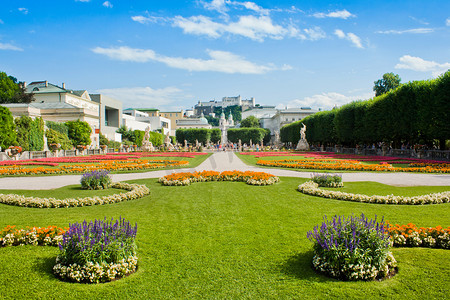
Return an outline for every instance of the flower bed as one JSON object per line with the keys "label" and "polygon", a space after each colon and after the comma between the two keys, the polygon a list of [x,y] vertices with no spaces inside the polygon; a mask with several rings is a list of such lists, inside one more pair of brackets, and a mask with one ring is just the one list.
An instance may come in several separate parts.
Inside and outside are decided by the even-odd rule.
{"label": "flower bed", "polygon": [[111,187],[114,188],[127,190],[128,192],[124,193],[120,193],[112,195],[100,197],[70,198],[62,199],[29,197],[13,194],[0,194],[0,203],[25,207],[42,208],[53,208],[70,207],[87,206],[108,204],[131,200],[137,199],[145,196],[150,193],[149,189],[144,185],[132,184],[119,182],[111,184]]}
{"label": "flower bed", "polygon": [[332,191],[319,189],[318,184],[312,181],[309,181],[298,186],[299,191],[305,194],[338,200],[360,202],[386,204],[404,204],[408,205],[429,204],[433,204],[450,203],[450,191],[419,196],[409,197],[389,195],[385,196],[375,195],[370,196],[361,194],[355,194],[336,191]]}
{"label": "flower bed", "polygon": [[363,164],[359,161],[353,160],[320,159],[311,160],[311,159],[298,160],[288,159],[286,160],[279,160],[275,161],[263,160],[258,160],[257,165],[276,167],[280,167],[302,169],[334,170],[361,171],[382,171],[413,172],[436,173],[450,173],[450,168],[447,164],[443,164],[438,167],[434,165],[426,165],[423,167],[407,167],[403,168],[399,167],[394,167],[390,164]]}
{"label": "flower bed", "polygon": [[193,182],[216,181],[241,181],[251,185],[270,185],[275,183],[279,181],[278,177],[267,173],[261,172],[254,172],[248,171],[244,172],[238,171],[225,171],[221,173],[214,171],[201,171],[203,172],[185,173],[173,173],[160,178],[158,181],[164,185],[174,185],[178,186],[185,185],[189,185]]}
{"label": "flower bed", "polygon": [[406,225],[397,225],[399,224],[392,225],[388,223],[388,231],[394,246],[399,247],[407,246],[412,247],[424,247],[437,248],[450,249],[450,226],[445,229],[440,226],[438,226],[431,228],[426,228],[422,227],[418,228],[414,224],[410,223]]}
{"label": "flower bed", "polygon": [[70,224],[69,228],[63,235],[63,239],[59,246],[60,252],[56,259],[56,264],[53,268],[54,273],[63,280],[78,282],[94,283],[105,282],[115,280],[132,273],[136,271],[137,267],[137,262],[135,238],[137,231],[137,224],[133,226],[128,222],[123,219],[108,222],[105,217],[104,221],[98,220],[87,222]]}
{"label": "flower bed", "polygon": [[62,240],[62,236],[68,228],[63,229],[55,226],[41,227],[26,227],[26,229],[16,229],[15,226],[11,226],[7,225],[4,229],[0,231],[0,246],[4,246],[33,245],[42,245],[55,246]]}
{"label": "flower bed", "polygon": [[327,220],[325,215],[324,222],[320,225],[315,226],[313,230],[307,233],[307,237],[314,243],[314,256],[312,261],[314,269],[329,276],[343,280],[367,280],[382,279],[392,275],[396,270],[397,264],[392,254],[389,250],[390,244],[389,235],[387,234],[383,220],[379,224],[376,220],[368,220],[362,213],[361,217],[354,217],[334,216],[332,220]]}
{"label": "flower bed", "polygon": [[74,174],[83,173],[95,170],[122,171],[139,170],[154,169],[168,167],[172,167],[188,165],[189,161],[167,160],[144,160],[139,159],[135,160],[117,160],[101,161],[95,164],[78,164],[64,165],[52,168],[39,167],[35,168],[27,168],[23,166],[9,165],[11,166],[2,166],[0,169],[0,175],[24,175],[55,174]]}

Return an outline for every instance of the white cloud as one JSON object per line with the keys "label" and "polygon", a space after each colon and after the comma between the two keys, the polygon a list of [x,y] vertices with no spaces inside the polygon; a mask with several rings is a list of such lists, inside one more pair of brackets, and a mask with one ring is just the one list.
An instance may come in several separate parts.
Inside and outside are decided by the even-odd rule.
{"label": "white cloud", "polygon": [[382,31],[378,31],[375,33],[384,34],[403,34],[407,33],[418,34],[424,34],[434,32],[434,29],[432,28],[413,28],[415,29],[401,30],[392,30]]}
{"label": "white cloud", "polygon": [[21,48],[8,43],[1,43],[0,41],[0,50],[8,50],[19,51],[23,51],[23,49]]}
{"label": "white cloud", "polygon": [[77,2],[90,2],[90,0],[74,0]]}
{"label": "white cloud", "polygon": [[168,109],[185,106],[183,100],[190,96],[185,94],[182,90],[175,87],[167,87],[159,89],[154,89],[150,87],[122,87],[124,88],[102,89],[98,90],[99,93],[112,97],[123,102],[123,108],[149,108]]}
{"label": "white cloud", "polygon": [[217,11],[221,13],[224,13],[229,10],[228,9],[226,6],[225,0],[214,0],[210,2],[203,2],[203,5],[205,9],[210,10]]}
{"label": "white cloud", "polygon": [[448,62],[442,64],[432,61],[428,61],[421,58],[408,55],[403,55],[405,56],[400,57],[400,63],[395,66],[396,69],[407,69],[420,72],[431,72],[434,77],[436,77],[450,69],[450,63]]}
{"label": "white cloud", "polygon": [[194,16],[187,18],[178,16],[173,19],[173,26],[181,28],[185,34],[205,35],[211,38],[218,38],[226,33],[245,37],[253,40],[262,42],[265,38],[276,39],[282,39],[285,37],[294,37],[304,39],[316,40],[325,37],[325,33],[317,26],[309,29],[305,29],[302,31],[292,25],[285,27],[273,23],[272,19],[268,16],[256,16],[249,15],[245,16],[240,16],[236,22],[222,23],[215,22],[211,18],[204,16]]}
{"label": "white cloud", "polygon": [[313,109],[318,109],[327,110],[331,109],[335,106],[341,106],[350,102],[358,100],[365,100],[369,99],[373,97],[373,92],[353,96],[349,96],[334,92],[329,92],[306,97],[303,99],[295,99],[283,104],[283,103],[279,104],[276,108],[281,109],[286,107],[291,108],[306,107],[310,107]]}
{"label": "white cloud", "polygon": [[309,35],[309,38],[307,39],[314,40],[318,40],[326,37],[326,34],[320,27],[316,26],[315,27],[307,29],[303,29],[303,30],[308,37]]}
{"label": "white cloud", "polygon": [[207,54],[209,55],[209,59],[188,58],[176,57],[172,57],[160,55],[149,49],[138,49],[127,47],[105,48],[98,47],[91,50],[95,53],[105,55],[112,59],[124,61],[141,62],[157,61],[165,64],[170,67],[192,71],[211,71],[227,73],[231,74],[235,73],[248,74],[261,74],[275,70],[287,70],[289,66],[285,65],[283,67],[279,68],[271,64],[265,65],[258,65],[247,60],[243,57],[226,51],[219,51],[207,50]]}
{"label": "white cloud", "polygon": [[105,7],[110,8],[114,7],[113,6],[113,4],[111,2],[107,1],[105,1],[105,3],[104,1],[102,5]]}
{"label": "white cloud", "polygon": [[326,13],[317,13],[313,14],[314,17],[319,18],[334,18],[347,19],[351,17],[356,17],[356,16],[352,14],[345,9],[343,10]]}
{"label": "white cloud", "polygon": [[183,29],[184,34],[185,33],[197,35],[206,35],[212,38],[217,38],[221,36],[221,32],[223,29],[223,25],[213,21],[209,18],[204,16],[194,16],[187,19],[180,16],[178,16],[173,19],[173,26]]}
{"label": "white cloud", "polygon": [[28,12],[29,12],[27,8],[18,8],[18,10],[24,14],[28,14]]}
{"label": "white cloud", "polygon": [[349,40],[355,47],[362,49],[364,48],[359,37],[353,33],[345,33],[341,30],[340,29],[336,29],[334,33],[338,38],[343,39]]}
{"label": "white cloud", "polygon": [[446,26],[450,26],[450,18],[447,18],[446,21]]}

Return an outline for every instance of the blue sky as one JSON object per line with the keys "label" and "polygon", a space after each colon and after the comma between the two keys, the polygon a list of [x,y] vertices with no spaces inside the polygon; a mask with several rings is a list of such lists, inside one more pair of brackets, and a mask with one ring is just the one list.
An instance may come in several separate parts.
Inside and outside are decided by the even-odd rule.
{"label": "blue sky", "polygon": [[225,96],[255,97],[257,103],[282,107],[309,106],[313,108],[329,109],[355,100],[372,98],[374,82],[388,72],[398,73],[404,82],[434,78],[450,68],[450,1],[342,1],[338,2],[316,1],[237,1],[225,0],[203,1],[120,1],[116,0],[12,1],[1,0],[0,21],[0,70],[27,82],[46,80],[60,86],[64,81],[69,89],[85,89],[92,93],[103,93],[122,101],[125,107],[152,107],[168,110],[192,108],[198,101],[218,100]]}

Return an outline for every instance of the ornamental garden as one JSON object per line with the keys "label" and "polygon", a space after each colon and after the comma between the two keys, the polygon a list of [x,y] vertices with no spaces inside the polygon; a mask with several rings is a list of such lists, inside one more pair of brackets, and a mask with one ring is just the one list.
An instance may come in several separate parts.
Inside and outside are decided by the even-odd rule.
{"label": "ornamental garden", "polygon": [[[66,158],[50,158],[0,163],[1,176],[50,176],[68,174],[80,174],[80,184],[51,190],[2,190],[0,196],[0,287],[4,298],[112,298],[305,298],[348,297],[393,298],[402,297],[445,298],[449,294],[447,269],[450,244],[450,192],[447,186],[396,187],[372,182],[343,182],[339,172],[422,172],[444,174],[449,172],[449,164],[444,162],[382,157],[351,156],[320,152],[243,152],[237,156],[247,163],[265,168],[265,172],[233,171],[172,172],[172,169],[197,166],[212,154],[199,152],[131,152]],[[157,178],[146,178],[124,182],[112,182],[109,174],[125,172],[148,172],[153,170],[167,170],[167,175]],[[274,168],[294,169],[310,173],[310,178],[277,177],[270,172]]]}

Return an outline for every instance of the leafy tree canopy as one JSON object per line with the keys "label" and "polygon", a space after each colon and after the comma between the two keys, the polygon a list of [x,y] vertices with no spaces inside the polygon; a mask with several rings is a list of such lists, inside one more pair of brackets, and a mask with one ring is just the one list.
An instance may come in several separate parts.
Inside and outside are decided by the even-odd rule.
{"label": "leafy tree canopy", "polygon": [[91,142],[90,135],[92,132],[92,130],[90,126],[87,122],[78,120],[76,121],[69,121],[65,123],[67,125],[68,129],[68,134],[69,138],[72,142],[73,146],[82,145],[89,145]]}
{"label": "leafy tree canopy", "polygon": [[396,88],[400,86],[400,83],[401,79],[398,74],[395,74],[391,72],[392,73],[384,73],[383,78],[378,80],[373,83],[375,84],[373,88],[375,92],[375,96],[379,96],[386,93],[391,90]]}
{"label": "leafy tree canopy", "polygon": [[18,83],[16,78],[12,76],[8,76],[5,72],[0,72],[0,103],[30,103],[33,99],[33,95],[27,93],[22,83]]}
{"label": "leafy tree canopy", "polygon": [[254,116],[250,116],[245,119],[241,121],[241,128],[260,128],[259,119]]}

